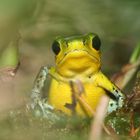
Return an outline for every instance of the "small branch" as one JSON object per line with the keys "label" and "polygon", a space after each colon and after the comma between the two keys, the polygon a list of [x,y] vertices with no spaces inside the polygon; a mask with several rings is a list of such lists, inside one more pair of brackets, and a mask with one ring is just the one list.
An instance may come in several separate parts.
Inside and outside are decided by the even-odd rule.
{"label": "small branch", "polygon": [[131,79],[139,67],[140,65],[140,44],[138,44],[134,50],[130,58],[129,63],[125,65],[121,68],[120,72],[116,73],[112,78],[112,82],[113,80],[117,86],[121,89],[123,89]]}
{"label": "small branch", "polygon": [[136,80],[135,84],[131,93],[127,98],[127,100],[126,104],[127,108],[131,110],[132,111],[133,110],[135,112],[140,113],[140,70],[137,74]]}
{"label": "small branch", "polygon": [[[72,90],[74,95],[75,95],[75,97],[83,106],[85,108],[91,113],[89,114],[93,114],[94,118],[96,116],[97,112],[95,114],[95,112],[89,105],[81,95],[81,93],[84,93],[84,88],[81,82],[82,81],[77,80],[75,83],[78,89],[79,90],[75,90],[73,86],[70,87],[74,90]],[[102,108],[104,111],[101,110],[101,112],[104,114],[100,115],[105,117],[105,114],[102,112],[106,112],[106,108],[108,105],[109,98],[106,96],[106,99],[103,95],[104,98],[101,105],[98,106],[100,106],[99,109]],[[103,128],[105,132],[109,135],[111,135],[109,131],[104,124],[102,120],[100,123],[101,124],[101,128]],[[104,107],[102,107],[103,104]],[[76,92],[77,91],[79,92]]]}
{"label": "small branch", "polygon": [[106,115],[106,109],[108,105],[108,102],[109,98],[105,95],[106,96],[102,96],[102,97],[99,104],[97,108],[96,115],[95,113],[94,119],[91,126],[91,130],[89,138],[89,140],[99,140],[101,139],[102,131],[102,126],[103,126],[106,132],[110,135],[110,133],[107,128],[103,125],[102,124],[104,121],[104,119]]}

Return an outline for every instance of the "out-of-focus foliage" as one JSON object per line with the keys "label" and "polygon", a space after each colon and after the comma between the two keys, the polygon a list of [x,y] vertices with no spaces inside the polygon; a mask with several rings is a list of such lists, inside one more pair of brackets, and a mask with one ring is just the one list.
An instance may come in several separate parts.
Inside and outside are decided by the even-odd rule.
{"label": "out-of-focus foliage", "polygon": [[[20,0],[22,1],[16,0],[1,0],[0,3],[0,67],[5,67],[15,66],[18,64],[19,60],[17,52],[18,50],[18,39],[17,35],[21,26],[26,23],[27,23],[27,20],[31,22],[31,20],[36,19],[40,9],[38,5],[41,5],[41,1],[43,2],[42,0],[39,2],[36,0],[29,0],[31,1],[24,0],[26,1]],[[16,40],[17,42],[14,41]]]}
{"label": "out-of-focus foliage", "polygon": [[[50,49],[52,42],[56,36],[68,36],[87,33],[89,32],[93,32],[97,33],[100,37],[102,41],[102,48],[103,56],[102,54],[103,68],[109,73],[114,73],[112,72],[117,71],[122,64],[127,63],[131,53],[133,49],[139,40],[140,31],[139,26],[140,22],[139,15],[140,10],[139,9],[140,2],[136,0],[137,1],[132,1],[128,0],[124,1],[118,0],[109,0],[105,1],[101,0],[86,0],[88,1],[80,0],[75,1],[73,0],[68,0],[66,3],[64,0],[60,0],[59,2],[55,0],[51,1],[49,0],[45,0],[44,8],[42,12],[34,24],[30,24],[30,26],[23,28],[22,32],[22,36],[24,40],[32,45],[40,47],[42,46]],[[109,68],[110,65],[113,66],[111,70]],[[53,55],[49,56],[49,57],[53,58]],[[123,56],[125,51],[125,57]]]}
{"label": "out-of-focus foliage", "polygon": [[[75,1],[73,0],[68,0],[66,3],[64,0],[60,0],[59,2],[55,0],[54,1],[46,0],[46,4],[41,16],[40,15],[39,22],[38,22],[28,30],[28,33],[32,31],[34,31],[34,33],[43,33],[41,34],[37,34],[42,36],[39,37],[45,40],[43,41],[48,41],[50,37],[53,37],[59,35],[66,35],[90,32],[95,32],[99,34],[103,39],[104,40],[113,41],[119,38],[123,39],[125,37],[136,37],[137,40],[138,38],[140,29],[139,28],[140,21],[139,19],[139,15],[140,9],[139,11],[140,2],[138,1],[132,1],[126,0],[128,1],[114,0],[116,1],[110,0],[105,1],[101,0],[98,1],[94,0],[86,0],[88,1],[80,0]],[[32,36],[32,40],[33,38],[35,36]]]}
{"label": "out-of-focus foliage", "polygon": [[36,10],[38,2],[36,1],[38,0],[29,0],[31,1],[24,0],[18,1],[20,0],[11,0],[13,1],[7,0],[1,0],[0,3],[0,35],[0,49],[5,43],[5,45],[9,43],[9,40],[15,36],[15,34],[21,25],[21,23],[25,22],[25,19],[28,20],[26,19],[30,20],[30,18],[33,18],[34,11]]}

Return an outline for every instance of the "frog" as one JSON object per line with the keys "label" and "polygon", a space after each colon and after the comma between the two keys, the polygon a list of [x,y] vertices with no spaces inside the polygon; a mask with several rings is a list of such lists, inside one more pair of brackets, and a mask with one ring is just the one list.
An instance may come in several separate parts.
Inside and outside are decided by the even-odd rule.
{"label": "frog", "polygon": [[[52,50],[55,56],[55,66],[49,68],[46,66],[41,67],[40,71],[36,78],[32,91],[31,97],[33,101],[32,106],[33,110],[38,105],[44,115],[48,117],[50,114],[51,118],[55,111],[59,111],[69,116],[74,114],[80,116],[88,117],[92,117],[93,115],[83,104],[83,103],[76,99],[73,92],[73,87],[77,90],[77,83],[79,82],[81,86],[81,91],[80,88],[78,93],[90,107],[95,111],[99,103],[102,96],[106,95],[110,98],[107,109],[107,112],[110,113],[119,109],[124,105],[125,94],[105,75],[103,73],[101,69],[101,41],[99,37],[96,33],[89,33],[87,34],[68,37],[62,37],[60,36],[56,38],[52,44]],[[49,76],[51,79],[49,90],[44,98],[42,90],[46,83],[45,81]]]}

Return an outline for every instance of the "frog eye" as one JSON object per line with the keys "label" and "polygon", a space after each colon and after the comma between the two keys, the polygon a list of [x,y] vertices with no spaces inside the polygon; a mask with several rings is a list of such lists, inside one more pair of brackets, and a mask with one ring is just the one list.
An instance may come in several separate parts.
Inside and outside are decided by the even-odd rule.
{"label": "frog eye", "polygon": [[99,50],[101,45],[101,42],[98,36],[95,36],[92,40],[92,46],[94,49]]}
{"label": "frog eye", "polygon": [[55,41],[54,41],[52,45],[52,50],[57,56],[60,51],[60,46],[59,42]]}

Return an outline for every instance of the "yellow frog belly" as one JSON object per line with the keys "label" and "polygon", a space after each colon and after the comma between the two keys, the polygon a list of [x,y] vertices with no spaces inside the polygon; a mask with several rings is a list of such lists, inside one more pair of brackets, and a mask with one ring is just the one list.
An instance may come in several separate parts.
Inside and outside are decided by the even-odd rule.
{"label": "yellow frog belly", "polygon": [[[48,98],[50,105],[51,105],[57,110],[59,110],[69,115],[72,115],[73,111],[73,109],[66,106],[68,105],[72,105],[73,100],[72,99],[72,90],[69,84],[68,83],[58,82],[57,81],[53,79],[51,83],[49,94],[49,98]],[[93,110],[95,110],[101,97],[101,96],[105,94],[105,91],[102,89],[98,87],[93,83],[89,82],[90,83],[83,83],[84,87],[84,93],[81,94],[81,95],[86,102]],[[75,107],[74,109],[76,114],[83,116],[88,115],[88,116],[92,116],[93,114],[77,100],[76,101]]]}

